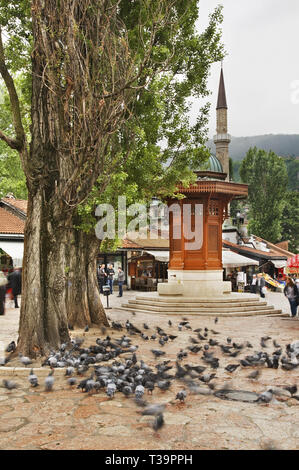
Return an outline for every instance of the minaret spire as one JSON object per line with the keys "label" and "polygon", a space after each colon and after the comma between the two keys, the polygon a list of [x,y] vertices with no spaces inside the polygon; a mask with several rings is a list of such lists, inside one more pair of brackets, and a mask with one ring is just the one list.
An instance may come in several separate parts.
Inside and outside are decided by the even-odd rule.
{"label": "minaret spire", "polygon": [[216,106],[217,114],[217,128],[216,130],[217,134],[214,138],[214,142],[216,146],[216,156],[221,163],[224,171],[227,175],[227,180],[229,180],[229,145],[231,138],[228,133],[227,114],[228,107],[227,104],[225,88],[224,79],[223,69],[223,65],[221,62],[221,69],[219,86],[218,95],[217,108]]}
{"label": "minaret spire", "polygon": [[222,108],[226,109],[228,108],[227,105],[225,88],[223,72],[223,67],[221,67],[221,70],[219,88],[218,95],[217,110]]}

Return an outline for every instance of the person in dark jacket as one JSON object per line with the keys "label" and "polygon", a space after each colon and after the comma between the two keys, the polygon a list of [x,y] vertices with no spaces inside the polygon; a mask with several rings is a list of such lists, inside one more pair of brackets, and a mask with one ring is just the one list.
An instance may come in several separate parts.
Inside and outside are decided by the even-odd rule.
{"label": "person in dark jacket", "polygon": [[108,284],[110,287],[110,293],[113,294],[113,283],[115,272],[112,264],[110,264],[108,265],[107,274],[108,280]]}
{"label": "person in dark jacket", "polygon": [[261,297],[264,298],[265,298],[264,287],[265,289],[266,282],[264,278],[262,273],[259,273],[258,276],[258,282],[257,280],[259,292]]}
{"label": "person in dark jacket", "polygon": [[13,299],[14,297],[15,308],[19,308],[18,303],[18,297],[21,293],[22,287],[22,281],[21,268],[15,268],[13,272],[9,274],[8,279],[9,282],[12,289]]}
{"label": "person in dark jacket", "polygon": [[106,283],[107,274],[105,270],[105,264],[102,264],[98,269],[98,279],[100,291],[101,294],[103,294],[103,287]]}
{"label": "person in dark jacket", "polygon": [[286,285],[284,289],[284,294],[288,299],[290,304],[291,314],[292,318],[296,317],[296,315],[299,297],[299,292],[298,288],[296,284],[292,279],[292,278],[288,277],[286,281]]}

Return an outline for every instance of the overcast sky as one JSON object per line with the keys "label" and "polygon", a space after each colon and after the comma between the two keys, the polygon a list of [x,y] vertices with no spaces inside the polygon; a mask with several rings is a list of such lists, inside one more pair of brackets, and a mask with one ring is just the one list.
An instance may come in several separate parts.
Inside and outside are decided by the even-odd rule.
{"label": "overcast sky", "polygon": [[[224,75],[228,105],[229,133],[234,136],[248,136],[274,133],[293,134],[299,134],[299,0],[199,0],[200,15],[198,24],[200,32],[208,24],[208,16],[218,4],[223,4],[224,21],[222,26],[224,46],[228,54],[224,61]],[[213,92],[209,99],[211,105],[209,132],[210,137],[215,134],[216,120],[215,109],[216,105],[220,71],[220,63],[212,66],[209,82],[209,88]],[[200,103],[194,102],[192,114],[195,114]]]}

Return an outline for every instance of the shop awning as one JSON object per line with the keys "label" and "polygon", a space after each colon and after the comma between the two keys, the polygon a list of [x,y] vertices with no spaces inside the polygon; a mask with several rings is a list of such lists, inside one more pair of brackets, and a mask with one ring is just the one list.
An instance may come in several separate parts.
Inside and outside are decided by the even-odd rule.
{"label": "shop awning", "polygon": [[23,241],[1,241],[0,239],[0,248],[8,255],[13,259],[13,262],[14,266],[21,266],[23,261],[24,243]]}
{"label": "shop awning", "polygon": [[169,251],[147,251],[145,252],[149,254],[154,257],[155,257],[156,260],[162,262],[169,262]]}
{"label": "shop awning", "polygon": [[272,260],[270,261],[274,264],[275,268],[279,269],[284,268],[287,266],[287,261],[281,260]]}
{"label": "shop awning", "polygon": [[[222,251],[223,268],[234,267],[246,266],[253,265],[259,265],[259,262],[249,258],[243,256],[231,251]],[[149,254],[154,257],[157,261],[164,262],[169,262],[169,251],[145,251]]]}
{"label": "shop awning", "polygon": [[225,268],[229,268],[254,265],[259,265],[259,262],[254,260],[250,258],[245,257],[236,253],[232,251],[222,251],[222,257],[223,267]]}

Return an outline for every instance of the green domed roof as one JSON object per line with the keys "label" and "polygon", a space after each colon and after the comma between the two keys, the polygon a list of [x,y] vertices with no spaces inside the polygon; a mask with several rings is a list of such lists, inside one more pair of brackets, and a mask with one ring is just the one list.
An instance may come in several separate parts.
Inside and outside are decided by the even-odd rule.
{"label": "green domed roof", "polygon": [[223,169],[222,165],[218,159],[215,155],[211,154],[211,155],[207,161],[203,164],[201,166],[199,170],[200,171],[210,172],[223,173]]}
{"label": "green domed roof", "polygon": [[216,156],[212,155],[209,157],[208,164],[208,171],[210,171],[219,173],[223,173],[223,168],[221,163],[217,158]]}

